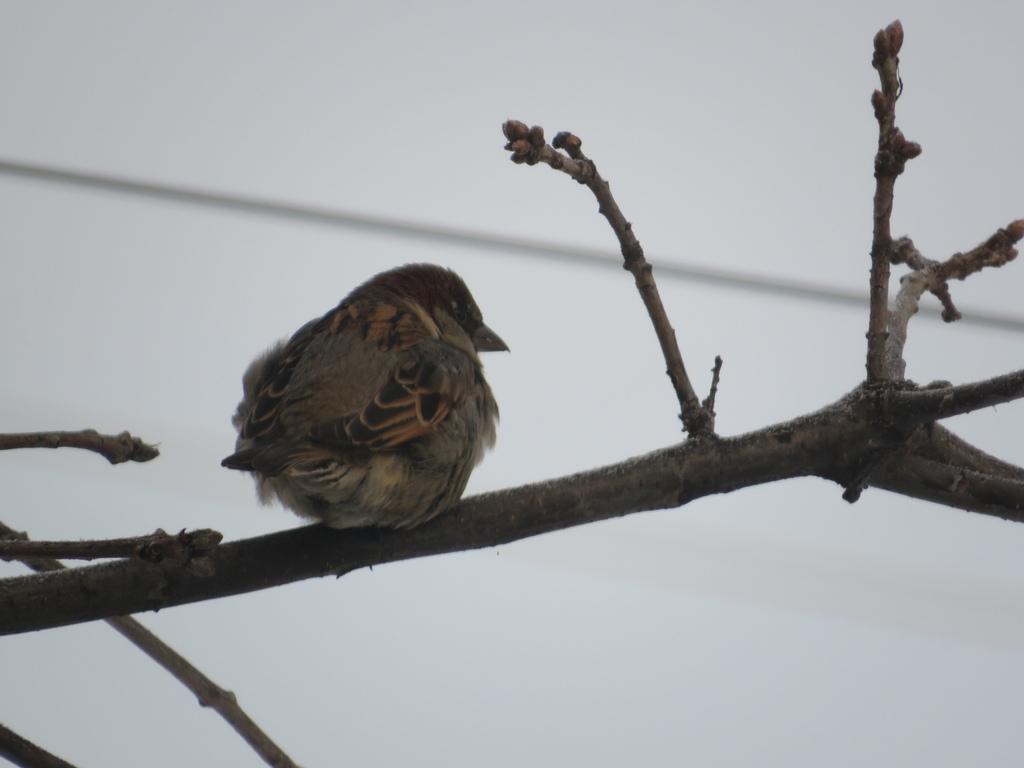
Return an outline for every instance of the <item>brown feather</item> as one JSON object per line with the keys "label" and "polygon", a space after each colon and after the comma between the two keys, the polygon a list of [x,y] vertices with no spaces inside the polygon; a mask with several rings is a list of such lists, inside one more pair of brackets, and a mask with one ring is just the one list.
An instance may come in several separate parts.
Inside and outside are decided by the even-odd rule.
{"label": "brown feather", "polygon": [[349,416],[314,426],[310,431],[310,437],[318,441],[338,445],[362,446],[374,449],[394,449],[427,433],[447,416],[451,407],[451,390],[455,384],[438,375],[435,365],[422,363],[408,352],[393,375],[362,410]]}

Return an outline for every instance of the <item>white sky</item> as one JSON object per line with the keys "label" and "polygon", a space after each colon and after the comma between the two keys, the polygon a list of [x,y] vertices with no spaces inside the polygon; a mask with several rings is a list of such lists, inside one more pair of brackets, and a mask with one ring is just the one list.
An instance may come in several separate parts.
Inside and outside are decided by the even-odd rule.
{"label": "white sky", "polygon": [[[1018,2],[716,3],[375,3],[22,3],[0,0],[0,157],[609,250],[616,245],[590,194],[559,173],[508,163],[499,126],[509,117],[577,133],[614,190],[650,257],[866,290],[875,127],[868,98],[878,82],[870,65],[872,35],[898,16],[906,28],[898,125],[925,149],[898,184],[893,226],[935,259],[969,248],[1024,213],[1024,5]],[[217,680],[304,766],[946,766],[1015,764],[1024,748],[1024,527],[869,490],[852,508],[829,483],[807,478],[473,553],[439,557],[143,616],[142,620]],[[6,453],[0,462],[7,523],[40,539],[91,538],[210,526],[235,539],[298,524],[286,511],[256,506],[248,477],[218,467],[234,444],[229,419],[250,357],[332,306],[366,276],[409,260],[442,262],[464,275],[491,325],[513,349],[484,361],[503,412],[498,447],[474,475],[469,492],[507,487],[608,463],[679,441],[677,407],[642,306],[626,273],[227,213],[0,176],[2,430],[128,429],[163,448],[155,463],[109,467],[100,457],[67,451]],[[223,722],[104,624],[5,638],[2,722],[80,766],[258,765],[258,760]],[[714,354],[726,358],[718,404],[720,433],[736,435],[835,401],[863,376],[864,312],[679,282],[660,283],[696,387],[705,391]],[[907,376],[918,381],[978,379],[1022,366],[1024,335],[920,320],[911,324]],[[1020,404],[954,420],[952,428],[1000,457],[1024,464]],[[959,307],[1021,315],[1024,266],[1013,265],[952,287]]]}

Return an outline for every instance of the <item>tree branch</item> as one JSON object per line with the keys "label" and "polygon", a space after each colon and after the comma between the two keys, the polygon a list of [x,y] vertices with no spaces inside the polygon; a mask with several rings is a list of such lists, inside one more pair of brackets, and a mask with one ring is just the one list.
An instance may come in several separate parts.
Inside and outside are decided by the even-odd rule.
{"label": "tree branch", "polygon": [[920,457],[959,467],[980,473],[1024,482],[1024,469],[993,456],[967,442],[938,423],[930,423],[918,431],[920,439],[916,440],[908,452]]}
{"label": "tree branch", "polygon": [[14,764],[23,768],[75,768],[75,766],[34,744],[0,723],[0,756]]}
{"label": "tree branch", "polygon": [[1014,247],[1024,236],[1024,218],[1010,223],[1006,228],[999,230],[984,242],[967,253],[958,253],[935,267],[937,279],[945,282],[951,279],[962,280],[986,267],[999,267],[1016,258],[1018,251]]}
{"label": "tree branch", "polygon": [[660,297],[651,266],[646,260],[640,244],[610,191],[610,185],[599,174],[594,163],[581,152],[582,141],[571,133],[563,132],[556,135],[551,145],[545,144],[543,128],[536,126],[529,128],[521,121],[509,120],[502,127],[508,142],[505,148],[512,152],[511,158],[514,162],[534,165],[540,162],[562,171],[590,189],[599,203],[599,212],[607,219],[619,242],[625,269],[630,271],[653,324],[667,367],[667,373],[679,400],[683,427],[691,437],[713,434],[714,429],[713,413],[702,406],[686,372],[675,334]]}
{"label": "tree branch", "polygon": [[70,447],[84,449],[98,453],[103,456],[112,464],[122,463],[127,461],[146,462],[156,458],[159,454],[158,449],[125,431],[117,435],[103,435],[91,429],[75,432],[63,431],[28,433],[0,434],[0,450],[27,448],[51,448]]}
{"label": "tree branch", "polygon": [[712,372],[712,379],[709,394],[702,404],[704,408],[710,415],[713,421],[716,414],[715,409],[715,403],[717,395],[723,361],[721,356],[716,355]]}
{"label": "tree branch", "polygon": [[[202,706],[214,709],[253,749],[272,768],[299,768],[240,707],[234,694],[219,687],[192,664],[139,622],[130,616],[113,616],[105,619],[107,623],[119,632],[177,679],[196,696]],[[65,570],[65,566],[54,558],[31,555],[20,559],[36,572],[57,572]],[[19,532],[0,522],[0,544],[13,542],[24,544],[29,542],[25,533]],[[57,758],[49,757],[58,762],[33,762],[24,764],[34,767],[47,768],[73,767]],[[7,744],[6,734],[0,733],[0,745]],[[0,755],[7,756],[0,746]],[[217,540],[212,547],[221,539],[217,533]]]}
{"label": "tree branch", "polygon": [[913,271],[901,278],[901,286],[889,317],[888,336],[885,347],[885,368],[887,377],[898,380],[904,378],[906,364],[903,355],[910,318],[918,312],[920,299],[926,290],[937,296],[943,306],[943,318],[947,323],[961,319],[961,315],[954,305],[949,290],[948,279],[953,278],[962,280],[986,267],[999,267],[1016,258],[1018,254],[1015,244],[1024,237],[1024,220],[1016,220],[968,253],[958,253],[941,263],[927,259],[917,250],[910,238],[904,237],[893,243],[892,263],[906,263]]}
{"label": "tree branch", "polygon": [[888,332],[885,344],[884,368],[886,377],[896,381],[905,379],[906,363],[904,357],[904,350],[907,338],[909,321],[918,312],[920,299],[924,292],[930,288],[931,282],[926,271],[914,271],[901,278],[899,290],[888,318]]}
{"label": "tree branch", "polygon": [[912,390],[888,390],[883,396],[886,418],[905,425],[926,423],[1013,401],[1024,397],[1024,369],[995,377],[987,380],[960,385]]}
{"label": "tree branch", "polygon": [[887,378],[885,363],[885,349],[888,326],[888,297],[892,243],[890,222],[893,203],[893,193],[897,177],[903,172],[906,161],[921,154],[921,146],[907,141],[895,124],[895,105],[902,89],[898,71],[899,60],[898,55],[903,42],[903,29],[898,19],[875,35],[872,65],[878,71],[882,88],[872,94],[872,103],[879,128],[878,150],[875,157],[874,172],[876,183],[873,206],[873,232],[871,253],[870,302],[867,361],[867,380],[881,380]]}
{"label": "tree branch", "polygon": [[1024,520],[1024,480],[1010,479],[991,475],[916,456],[894,457],[882,462],[873,469],[869,479],[870,485],[883,489],[948,506],[990,515],[1017,522]]}
{"label": "tree branch", "polygon": [[234,693],[220,687],[143,625],[130,616],[119,616],[106,619],[107,623],[115,629],[166,670],[194,694],[201,706],[213,709],[242,737],[267,765],[277,768],[299,768],[296,764],[248,715],[240,706]]}
{"label": "tree branch", "polygon": [[223,535],[208,528],[189,532],[183,530],[176,535],[171,535],[159,528],[154,534],[132,537],[104,540],[62,541],[31,541],[24,537],[0,541],[0,559],[11,560],[22,560],[42,558],[98,559],[128,557],[156,563],[170,561],[192,568],[204,568],[208,552],[222,540]]}
{"label": "tree branch", "polygon": [[[1014,477],[989,478],[970,475],[957,493],[943,492],[941,483],[954,478],[933,459],[938,446],[915,438],[921,422],[1024,396],[1024,370],[986,381],[935,390],[901,392],[861,387],[820,411],[741,436],[687,442],[606,467],[550,481],[465,499],[450,511],[411,531],[363,530],[335,531],[322,526],[311,526],[221,545],[210,552],[211,575],[197,574],[174,564],[121,561],[42,575],[10,578],[0,582],[0,634],[28,631],[223,597],[319,576],[342,575],[359,568],[418,557],[495,546],[540,534],[642,511],[678,507],[702,497],[793,477],[816,476],[839,483],[854,497],[861,486],[873,486],[1023,522],[1024,484]],[[931,453],[914,456],[915,447],[925,445]]]}

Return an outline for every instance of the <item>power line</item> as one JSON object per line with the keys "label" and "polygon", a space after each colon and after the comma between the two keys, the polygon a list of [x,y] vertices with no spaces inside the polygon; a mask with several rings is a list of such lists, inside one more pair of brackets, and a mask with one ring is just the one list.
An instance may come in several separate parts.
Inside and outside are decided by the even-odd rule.
{"label": "power line", "polygon": [[[72,186],[290,220],[487,250],[510,252],[595,266],[621,268],[621,257],[612,251],[566,246],[548,242],[488,234],[457,228],[438,226],[313,206],[300,205],[241,195],[218,193],[187,187],[133,180],[109,175],[82,172],[0,159],[0,174]],[[656,268],[658,276],[825,303],[867,308],[868,300],[863,293],[815,284],[755,275],[741,272],[659,261]],[[963,323],[1024,333],[1024,318],[972,310],[964,313]],[[921,306],[920,315],[941,319],[940,307]]]}

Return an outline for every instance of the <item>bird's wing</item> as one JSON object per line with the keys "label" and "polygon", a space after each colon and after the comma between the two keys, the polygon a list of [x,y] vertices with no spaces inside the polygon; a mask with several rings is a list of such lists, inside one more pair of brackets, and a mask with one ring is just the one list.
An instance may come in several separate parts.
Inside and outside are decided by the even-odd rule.
{"label": "bird's wing", "polygon": [[239,427],[239,438],[257,440],[271,436],[277,430],[281,407],[293,374],[304,353],[315,338],[322,331],[324,324],[339,310],[335,309],[331,314],[306,324],[296,332],[284,346],[271,350],[262,364],[258,379],[250,385],[250,381],[245,382],[248,398],[250,387],[253,393],[252,404]]}
{"label": "bird's wing", "polygon": [[321,336],[338,335],[346,331],[358,333],[362,341],[374,344],[382,351],[400,351],[427,337],[428,331],[414,314],[381,301],[345,302],[323,317],[308,323],[295,333],[282,350],[276,352],[263,368],[260,378],[253,388],[256,393],[251,407],[240,428],[240,437],[258,441],[278,437],[281,408],[287,397],[294,372],[311,345]]}
{"label": "bird's wing", "polygon": [[461,351],[434,339],[426,339],[401,352],[393,373],[365,407],[350,415],[315,425],[310,431],[310,437],[317,442],[337,446],[349,446],[380,450],[397,449],[432,430],[445,419],[476,381],[476,369],[471,360]]}
{"label": "bird's wing", "polygon": [[[343,456],[354,459],[373,450],[394,450],[438,426],[476,380],[476,368],[465,354],[431,337],[423,322],[413,313],[382,301],[364,301],[344,304],[300,329],[281,349],[272,352],[253,387],[253,403],[240,427],[240,438],[251,441],[249,446],[222,460],[223,466],[275,475],[297,464]],[[303,358],[314,346],[322,352],[325,336],[340,334],[344,331],[358,333],[360,339],[395,355],[395,368],[365,405],[335,418],[314,424],[305,435],[288,437],[280,421],[282,408],[293,393],[292,378]]]}

